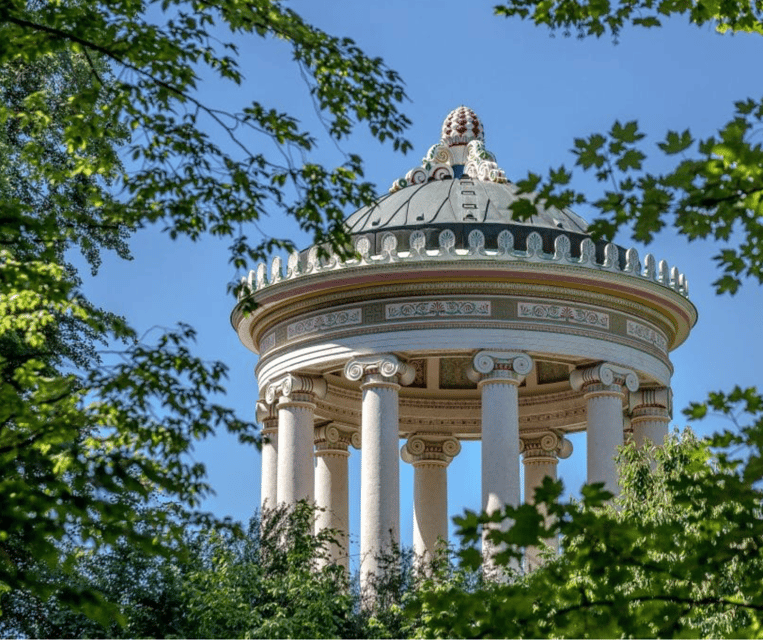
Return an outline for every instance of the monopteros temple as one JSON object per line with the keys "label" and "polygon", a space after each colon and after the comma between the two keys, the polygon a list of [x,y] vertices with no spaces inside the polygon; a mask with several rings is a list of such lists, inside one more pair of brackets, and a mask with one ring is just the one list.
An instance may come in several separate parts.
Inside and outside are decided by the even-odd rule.
{"label": "monopteros temple", "polygon": [[[266,439],[262,453],[262,504],[272,506],[307,499],[322,507],[317,525],[348,532],[348,458],[352,447],[361,455],[360,524],[361,577],[377,571],[375,555],[399,537],[399,460],[414,466],[414,549],[424,557],[433,553],[439,538],[447,538],[447,467],[465,440],[481,440],[482,508],[491,511],[520,501],[520,464],[524,464],[524,495],[531,499],[544,476],[556,477],[557,460],[572,453],[567,433],[587,432],[587,478],[617,492],[616,448],[626,440],[662,442],[671,416],[671,351],[685,341],[697,318],[683,273],[648,254],[641,260],[636,250],[591,240],[584,220],[569,210],[538,207],[534,216],[522,221],[513,218],[510,205],[521,197],[485,147],[482,123],[470,109],[461,106],[446,117],[440,141],[429,150],[421,165],[394,182],[389,193],[346,218],[357,255],[351,259],[320,256],[317,246],[259,266],[247,279],[247,295],[257,304],[253,313],[243,314],[241,301],[233,312],[232,323],[244,345],[260,357],[255,371],[259,390],[258,415]],[[347,549],[333,549],[337,561],[346,563]]]}

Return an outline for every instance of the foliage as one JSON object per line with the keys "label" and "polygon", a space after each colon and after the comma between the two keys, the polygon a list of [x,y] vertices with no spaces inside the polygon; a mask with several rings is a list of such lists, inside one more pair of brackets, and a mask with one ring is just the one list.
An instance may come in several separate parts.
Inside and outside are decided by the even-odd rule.
{"label": "foliage", "polygon": [[[558,206],[587,205],[600,215],[590,226],[594,234],[611,239],[622,226],[631,224],[633,239],[647,243],[668,223],[689,240],[709,238],[728,243],[715,258],[723,273],[714,284],[718,293],[735,293],[745,278],[752,278],[763,284],[763,147],[755,140],[763,121],[763,98],[737,100],[732,118],[720,127],[715,135],[697,139],[688,131],[670,131],[650,150],[646,144],[646,136],[635,121],[624,123],[616,121],[606,133],[597,133],[574,139],[575,166],[592,173],[604,186],[599,196],[585,194],[572,187],[573,174],[563,166],[550,171],[547,179],[532,173],[518,183],[523,193],[537,192],[537,200]],[[699,26],[712,21],[720,31],[747,31],[763,36],[763,16],[760,5],[743,0],[720,3],[706,2],[653,2],[649,0],[616,4],[608,2],[567,0],[540,2],[513,0],[496,8],[497,13],[531,19],[554,30],[578,29],[581,36],[592,34],[598,36],[608,29],[616,36],[627,22],[647,27],[659,26],[661,18],[675,13],[686,14],[690,21]],[[649,172],[647,159],[650,152],[662,157],[673,168],[663,173]],[[517,215],[526,217],[536,212],[532,201],[521,201],[513,208]]]}
{"label": "foliage", "polygon": [[266,512],[261,521],[252,519],[247,537],[239,541],[204,532],[195,542],[200,552],[183,579],[182,593],[184,601],[185,635],[196,637],[312,637],[345,637],[352,617],[354,602],[349,592],[348,576],[341,567],[326,562],[325,553],[334,535],[326,531],[313,535],[314,508],[301,502],[292,510],[282,509]]}
{"label": "foliage", "polygon": [[542,2],[531,0],[511,0],[495,7],[496,14],[509,17],[517,16],[523,19],[530,19],[537,25],[544,25],[553,31],[561,29],[566,36],[574,31],[579,38],[590,36],[600,37],[608,31],[616,38],[626,24],[648,28],[661,26],[665,20],[674,15],[686,16],[691,24],[702,26],[709,23],[722,33],[730,31],[762,34],[763,10],[759,4],[742,0],[727,0],[723,2],[697,2],[690,0],[637,0],[630,2],[611,2],[607,0],[549,0]]}
{"label": "foliage", "polygon": [[[131,159],[131,172],[124,177],[122,198],[102,201],[102,193],[93,188],[82,195],[98,206],[104,224],[143,224],[162,219],[171,236],[185,235],[196,240],[208,233],[232,238],[231,259],[237,268],[262,258],[275,246],[292,246],[289,238],[265,238],[256,243],[246,236],[244,226],[277,209],[296,218],[302,228],[312,233],[316,245],[330,240],[338,250],[345,250],[346,231],[341,227],[345,205],[362,206],[372,197],[370,184],[356,182],[362,171],[360,158],[352,155],[343,166],[330,170],[311,162],[299,164],[291,160],[292,154],[302,157],[314,149],[318,141],[293,118],[256,101],[231,114],[206,106],[197,96],[199,77],[208,74],[237,85],[244,80],[235,44],[219,38],[247,35],[287,42],[334,139],[343,140],[358,122],[366,120],[373,136],[405,151],[411,146],[401,135],[408,122],[394,106],[406,97],[398,77],[378,59],[367,58],[350,39],[333,37],[305,23],[296,13],[274,0],[207,2],[184,0],[144,3],[139,0],[44,4],[31,12],[25,0],[11,0],[0,9],[4,32],[0,50],[0,63],[13,60],[28,64],[66,49],[105,60],[120,74],[106,89],[94,64],[92,86],[70,97],[71,110],[57,127],[64,133],[59,143],[66,149],[74,167],[40,164],[42,140],[31,135],[24,150],[31,167],[50,182],[64,182],[81,173],[107,175],[116,169],[114,155],[90,154],[88,149],[126,125],[133,134],[125,155]],[[14,119],[32,129],[45,127],[52,116],[38,94],[32,94],[21,112],[2,111],[0,120]],[[257,148],[273,142],[281,152],[276,163]],[[233,154],[214,142],[222,133],[236,151]],[[7,212],[25,221],[26,208],[14,206]],[[286,196],[289,191],[298,194],[292,201]]]}
{"label": "foliage", "polygon": [[[182,635],[179,573],[176,569],[179,560],[188,559],[181,547],[177,547],[173,558],[157,556],[122,540],[100,549],[84,548],[76,542],[68,542],[75,560],[70,567],[49,568],[44,562],[37,561],[35,567],[49,586],[49,592],[42,598],[37,590],[15,589],[0,596],[4,616],[0,621],[0,634],[4,637],[57,637],[61,638],[98,637],[176,637]],[[76,589],[94,591],[111,604],[112,619],[99,622],[84,614],[81,605],[73,609],[65,584]],[[136,505],[136,512],[150,517],[140,529],[146,534],[162,535],[161,529],[152,530],[150,510]],[[177,545],[174,539],[166,542]]]}
{"label": "foliage", "polygon": [[[229,237],[232,264],[239,269],[276,247],[291,247],[289,238],[248,237],[266,212],[291,216],[319,242],[345,251],[347,238],[340,224],[345,206],[361,206],[372,197],[371,185],[362,182],[362,164],[356,155],[333,169],[310,160],[318,140],[292,117],[256,100],[229,114],[203,103],[197,92],[202,74],[238,86],[244,79],[234,37],[253,37],[290,47],[331,139],[343,140],[359,122],[366,122],[373,136],[405,152],[410,145],[401,135],[408,123],[396,107],[405,97],[399,78],[379,59],[367,57],[351,40],[325,34],[276,0],[206,2],[194,0],[102,0],[98,2],[11,0],[0,3],[0,463],[0,589],[43,599],[51,596],[107,625],[120,617],[91,582],[66,578],[83,552],[128,548],[149,556],[174,557],[187,526],[211,526],[213,518],[197,511],[208,490],[202,466],[189,461],[192,444],[218,428],[228,428],[246,442],[256,442],[255,427],[213,400],[224,391],[225,366],[200,360],[191,353],[194,331],[183,324],[152,339],[138,337],[126,321],[90,304],[79,289],[80,280],[70,261],[73,250],[81,252],[95,273],[103,250],[129,257],[126,242],[129,231],[160,220],[171,237]],[[163,506],[176,504],[171,518]],[[98,353],[104,343],[116,350]]]}
{"label": "foliage", "polygon": [[[415,635],[420,623],[404,614],[407,606],[416,600],[416,586],[422,578],[404,558],[410,559],[410,551],[395,551],[387,556],[389,571],[381,574],[373,587],[378,599],[361,605],[360,594],[344,569],[326,562],[326,551],[334,537],[330,530],[313,535],[315,508],[301,502],[292,510],[281,508],[253,517],[246,532],[221,531],[212,527],[186,533],[174,559],[154,558],[122,542],[104,549],[79,550],[77,561],[65,578],[75,584],[95,586],[110,602],[116,603],[120,621],[102,625],[69,608],[59,585],[63,576],[54,572],[48,577],[55,589],[46,601],[29,592],[17,591],[1,598],[6,614],[0,626],[0,634],[39,637],[310,637],[370,637],[389,638]],[[454,572],[445,561],[428,573],[428,583],[439,583]]]}
{"label": "foliage", "polygon": [[[558,557],[549,554],[543,567],[512,581],[491,583],[470,593],[457,588],[420,593],[427,635],[457,637],[758,637],[763,619],[763,595],[760,588],[763,570],[759,547],[763,534],[762,492],[745,481],[736,468],[713,456],[708,445],[688,431],[668,438],[663,448],[645,452],[628,445],[621,454],[621,495],[610,504],[605,501],[612,497],[598,485],[585,487],[582,501],[559,505],[562,484],[547,479],[535,495],[556,519],[550,530],[544,530],[534,507],[507,508],[503,516],[515,520],[508,533],[494,532],[495,539],[508,544],[507,557],[521,558],[522,548],[554,533],[562,536],[563,553]],[[475,546],[482,526],[492,518],[468,512],[459,522],[461,534]],[[462,555],[467,564],[479,563],[472,553]]]}

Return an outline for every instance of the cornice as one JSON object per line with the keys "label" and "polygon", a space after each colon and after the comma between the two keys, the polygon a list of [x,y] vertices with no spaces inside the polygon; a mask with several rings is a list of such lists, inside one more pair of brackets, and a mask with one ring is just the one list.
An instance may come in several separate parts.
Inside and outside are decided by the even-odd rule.
{"label": "cornice", "polygon": [[479,296],[490,296],[502,300],[524,299],[530,301],[563,304],[584,304],[601,310],[630,315],[634,319],[652,324],[667,337],[669,350],[674,348],[677,328],[665,313],[641,303],[592,290],[570,290],[553,284],[504,282],[465,281],[461,282],[428,282],[422,285],[390,283],[379,284],[360,293],[354,290],[344,292],[334,291],[309,299],[286,299],[281,305],[259,309],[251,319],[252,344],[261,343],[264,337],[285,323],[296,322],[330,310],[335,313],[355,311],[358,305],[397,301],[432,299],[439,295],[456,295],[468,298]]}
{"label": "cornice", "polygon": [[[258,319],[283,303],[288,303],[291,308],[308,298],[310,307],[319,309],[315,302],[329,290],[334,294],[349,292],[344,301],[367,299],[382,280],[388,284],[392,279],[399,293],[400,285],[442,284],[443,279],[458,287],[469,286],[476,280],[482,283],[493,281],[504,287],[507,283],[532,284],[552,280],[554,290],[563,291],[565,301],[576,291],[602,293],[611,298],[639,303],[658,312],[682,341],[696,320],[696,310],[686,297],[688,290],[683,275],[663,261],[658,264],[650,254],[645,257],[643,268],[635,250],[627,250],[625,266],[621,266],[619,248],[612,244],[605,246],[603,263],[596,263],[594,243],[588,238],[581,241],[579,257],[572,257],[570,239],[563,235],[556,237],[554,254],[543,253],[542,237],[535,231],[527,236],[524,249],[515,247],[512,234],[506,231],[499,234],[497,250],[486,250],[482,233],[476,228],[469,236],[470,249],[454,249],[452,233],[446,230],[440,234],[438,248],[425,247],[426,239],[420,231],[412,231],[409,251],[398,251],[396,237],[389,235],[383,239],[381,255],[369,255],[370,244],[364,236],[356,240],[360,258],[342,262],[334,256],[320,260],[314,247],[303,258],[298,254],[292,255],[285,275],[280,258],[274,258],[268,278],[267,266],[261,265],[244,283],[258,307],[249,318],[243,318],[240,303],[232,313],[232,321],[244,343],[259,339],[264,329]],[[255,323],[259,325],[256,337],[251,331]],[[254,342],[246,345],[256,350]]]}

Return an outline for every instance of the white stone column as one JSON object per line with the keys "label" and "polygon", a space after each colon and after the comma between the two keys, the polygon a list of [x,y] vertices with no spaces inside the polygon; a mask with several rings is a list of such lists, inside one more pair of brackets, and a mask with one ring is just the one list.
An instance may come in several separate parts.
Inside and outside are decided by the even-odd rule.
{"label": "white stone column", "polygon": [[605,489],[616,495],[619,493],[619,476],[615,460],[618,447],[623,445],[623,413],[624,387],[631,392],[637,391],[639,386],[638,376],[635,372],[609,363],[602,363],[591,367],[573,370],[570,376],[570,381],[574,390],[583,390],[587,405],[587,479],[589,483],[603,482]]}
{"label": "white stone column", "polygon": [[[535,492],[546,477],[556,480],[557,474],[558,458],[568,458],[572,452],[572,443],[556,431],[548,431],[536,434],[529,434],[521,439],[524,469],[524,488],[525,504],[535,504]],[[526,570],[531,571],[541,564],[538,558],[540,549],[536,547],[528,547],[525,552]],[[554,536],[545,540],[546,544],[554,549],[558,549],[558,537]],[[551,522],[545,507],[540,507],[541,512],[544,516],[546,527],[550,526]]]}
{"label": "white stone column", "polygon": [[316,533],[329,528],[334,531],[335,541],[327,550],[328,560],[349,570],[349,506],[348,483],[348,461],[349,455],[348,444],[360,449],[360,434],[357,429],[342,425],[332,423],[315,429],[315,454],[316,458],[315,473],[315,501],[317,509],[315,527]]}
{"label": "white stone column", "polygon": [[266,401],[271,404],[277,400],[278,418],[278,448],[277,503],[292,506],[301,500],[314,501],[314,459],[313,455],[314,439],[314,396],[324,397],[326,392],[326,382],[323,378],[288,374],[267,387]]}
{"label": "white stone column", "polygon": [[346,364],[344,374],[351,381],[361,381],[362,399],[361,431],[362,447],[361,459],[360,552],[360,566],[361,590],[368,590],[371,576],[378,576],[380,572],[379,555],[388,552],[399,540],[399,464],[398,460],[399,422],[398,392],[401,384],[408,385],[414,380],[415,370],[392,355],[380,354],[355,358]]}
{"label": "white stone column", "polygon": [[414,466],[413,542],[415,561],[424,570],[435,557],[440,544],[447,544],[448,533],[447,484],[447,468],[452,459],[461,451],[461,445],[455,437],[445,434],[412,434],[401,449],[401,458]]}
{"label": "white stone column", "polygon": [[661,446],[669,430],[669,424],[672,414],[672,391],[667,387],[642,389],[630,395],[629,401],[631,413],[631,426],[635,444],[639,447],[645,446],[648,441],[657,446]]}
{"label": "white stone column", "polygon": [[[475,355],[469,377],[477,382],[481,393],[482,455],[482,509],[488,513],[502,510],[507,505],[518,506],[520,502],[519,431],[518,387],[524,377],[532,368],[532,359],[524,353],[493,351],[481,351]],[[483,532],[482,548],[488,573],[492,564],[491,559],[499,550],[486,539],[489,532],[487,526]],[[508,528],[509,523],[505,521],[500,527],[504,530]]]}
{"label": "white stone column", "polygon": [[278,428],[278,420],[277,411],[274,404],[269,404],[263,401],[257,401],[256,419],[262,424],[262,434],[263,440],[261,454],[261,498],[260,507],[261,511],[275,508],[277,504],[278,440],[277,432]]}

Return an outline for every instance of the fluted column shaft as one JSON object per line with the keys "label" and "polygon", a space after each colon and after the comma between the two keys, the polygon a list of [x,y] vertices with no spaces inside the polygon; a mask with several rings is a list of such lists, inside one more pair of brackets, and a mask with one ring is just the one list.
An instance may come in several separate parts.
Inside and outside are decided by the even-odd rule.
{"label": "fluted column shaft", "polygon": [[672,410],[672,395],[669,387],[643,389],[631,394],[630,402],[631,414],[631,424],[635,445],[642,448],[648,441],[660,447],[668,433]]}
{"label": "fluted column shaft", "polygon": [[[549,431],[534,437],[522,438],[524,473],[524,487],[525,503],[534,505],[536,488],[540,487],[546,477],[556,481],[557,477],[558,458],[568,458],[572,451],[572,444],[556,432]],[[541,564],[538,558],[540,549],[536,547],[528,547],[525,552],[526,564],[526,570],[531,571]],[[558,549],[558,536],[553,536],[545,540],[546,544],[554,549]],[[538,508],[544,516],[546,528],[552,524],[545,507]]]}
{"label": "fluted column shaft", "polygon": [[423,565],[431,562],[436,555],[437,551],[438,540],[447,541],[448,527],[447,492],[447,469],[444,465],[422,462],[414,465],[413,543],[413,549],[418,561]]}
{"label": "fluted column shaft", "polygon": [[328,560],[349,570],[349,505],[348,472],[349,444],[359,447],[360,435],[356,430],[333,424],[315,429],[316,460],[315,471],[315,501],[317,509],[315,526],[316,534],[328,528],[334,531],[335,540],[328,549]]}
{"label": "fluted column shaft", "polygon": [[263,438],[261,454],[262,458],[261,477],[261,499],[260,506],[261,510],[274,508],[278,504],[277,495],[278,449],[278,420],[277,411],[273,405],[260,401],[257,405],[257,419],[262,423],[262,434]]}
{"label": "fluted column shaft", "polygon": [[573,388],[583,390],[587,405],[587,465],[588,483],[603,482],[605,489],[616,495],[619,493],[619,475],[615,459],[618,447],[623,446],[623,413],[624,387],[631,392],[638,390],[639,382],[635,372],[608,363],[604,363],[589,368],[574,370],[570,378]]}
{"label": "fluted column shaft", "polygon": [[414,466],[413,544],[416,563],[425,570],[437,553],[439,543],[447,544],[448,532],[447,486],[447,467],[453,458],[461,449],[460,443],[452,436],[436,434],[413,434],[401,449],[402,459]]}
{"label": "fluted column shaft", "polygon": [[313,452],[314,430],[314,413],[315,405],[313,400],[316,395],[325,395],[326,384],[324,379],[289,374],[268,387],[266,398],[271,405],[278,397],[278,450],[277,503],[292,506],[301,500],[314,501],[314,467]]}
{"label": "fluted column shaft", "polygon": [[293,505],[301,500],[314,501],[313,472],[313,439],[312,435],[315,404],[309,394],[294,394],[290,396],[281,398],[278,403],[278,434],[280,458],[277,479],[277,494],[279,504]]}
{"label": "fluted column shaft", "polygon": [[489,513],[502,509],[507,505],[518,506],[520,499],[518,401],[518,391],[519,379],[495,377],[481,381],[479,387],[481,391],[482,415],[482,508]]}
{"label": "fluted column shaft", "polygon": [[[477,380],[481,395],[482,439],[482,509],[488,513],[502,510],[507,505],[518,506],[520,502],[519,422],[518,387],[524,377],[532,369],[532,360],[525,354],[509,352],[489,352],[483,351],[475,355],[469,375],[473,380]],[[488,539],[490,529],[486,527],[483,533],[483,555],[490,566],[492,556],[498,551]],[[509,523],[505,521],[500,527],[505,530]]]}
{"label": "fluted column shaft", "polygon": [[369,576],[380,574],[379,555],[388,552],[399,540],[399,465],[398,458],[399,424],[398,394],[400,383],[409,384],[415,374],[412,368],[390,355],[356,358],[345,366],[345,376],[351,380],[362,380],[361,436],[362,440],[361,469],[361,530],[360,535],[361,573],[361,590],[369,586]]}

